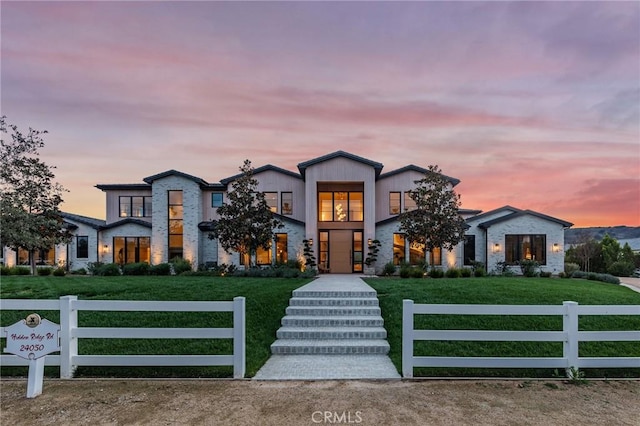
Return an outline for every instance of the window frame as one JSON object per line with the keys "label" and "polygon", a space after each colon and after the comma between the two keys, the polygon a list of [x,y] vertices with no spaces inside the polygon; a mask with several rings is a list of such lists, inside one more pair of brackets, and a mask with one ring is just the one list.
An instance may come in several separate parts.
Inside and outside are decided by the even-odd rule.
{"label": "window frame", "polygon": [[[76,237],[76,259],[85,259],[89,258],[89,236],[79,235],[77,236]],[[81,245],[80,243],[81,239],[85,241],[86,241],[86,246],[82,248],[82,254],[81,251]]]}
{"label": "window frame", "polygon": [[[270,210],[274,213],[278,213],[278,192],[276,191],[264,191],[263,193],[265,201]],[[268,198],[268,196],[275,196],[275,198]],[[274,204],[270,204],[270,200],[272,200]]]}
{"label": "window frame", "polygon": [[[467,266],[472,265],[476,260],[476,235],[471,234],[467,234],[464,241],[463,248],[463,265]],[[467,252],[471,252],[474,256],[469,256]]]}
{"label": "window frame", "polygon": [[[524,260],[535,260],[541,265],[547,265],[547,248],[546,244],[547,234],[505,234],[505,262],[510,265],[517,265],[518,262]],[[528,244],[530,245],[529,250],[530,259],[525,253],[526,249],[524,245],[527,238],[529,239]],[[542,255],[542,259],[537,258],[538,255]]]}
{"label": "window frame", "polygon": [[[224,192],[220,192],[216,191],[218,192],[212,192],[211,203],[211,207],[213,208],[217,208],[221,207],[224,203]],[[220,197],[219,203],[217,203],[215,199],[217,195],[218,196]]]}
{"label": "window frame", "polygon": [[[317,198],[318,202],[317,211],[318,216],[317,218],[318,222],[364,222],[365,218],[365,208],[364,191],[317,191]],[[322,220],[322,194],[331,194],[331,220]],[[351,200],[352,194],[359,194],[361,197],[359,201],[362,208],[363,209],[356,212],[361,212],[362,219],[352,220],[355,215],[351,208]],[[346,209],[342,209],[345,215],[345,220],[336,220],[336,194],[346,194],[345,199],[339,199],[340,204],[346,202]],[[356,204],[354,199],[353,205]]]}
{"label": "window frame", "polygon": [[[135,218],[148,217],[152,217],[152,196],[142,195],[120,195],[118,198],[119,203],[118,212],[119,217],[128,217]],[[133,198],[141,198],[142,200],[141,206],[142,210],[142,215],[134,215],[133,208]],[[128,202],[125,202],[124,205],[128,207],[124,215],[123,213],[123,199],[128,199]]]}
{"label": "window frame", "polygon": [[[281,203],[281,214],[284,215],[293,215],[293,192],[289,191],[284,191],[286,192],[281,192],[281,197],[280,195]],[[285,207],[285,205],[288,200],[289,204],[289,207]]]}
{"label": "window frame", "polygon": [[[399,215],[402,211],[401,196],[401,192],[399,191],[390,191],[389,194],[389,214],[392,215]],[[397,196],[397,211],[394,211],[393,207],[394,203],[392,201],[393,196]]]}

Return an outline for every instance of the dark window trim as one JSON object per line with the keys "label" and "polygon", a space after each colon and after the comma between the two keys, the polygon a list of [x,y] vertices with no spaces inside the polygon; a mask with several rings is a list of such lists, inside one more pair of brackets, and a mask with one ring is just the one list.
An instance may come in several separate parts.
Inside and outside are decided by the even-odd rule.
{"label": "dark window trim", "polygon": [[[212,194],[211,201],[211,205],[213,208],[217,208],[222,206],[224,203],[224,193],[222,192],[213,192]],[[216,205],[214,201],[214,196],[216,195],[220,195],[221,199],[220,201],[220,205]]]}
{"label": "dark window trim", "polygon": [[[532,260],[536,260],[541,265],[547,265],[547,248],[546,244],[547,236],[546,234],[505,234],[505,262],[511,265],[516,265],[521,260],[526,259],[526,254],[522,253],[523,240],[525,237],[529,237],[531,246]],[[539,253],[543,256],[542,260],[535,257],[535,253],[538,252],[536,242],[537,237],[541,237],[541,243],[542,247]],[[511,246],[510,239],[515,239],[515,245]],[[511,255],[508,253],[512,251]],[[510,256],[512,259],[508,260]]]}
{"label": "dark window trim", "polygon": [[[85,259],[89,258],[89,237],[87,236],[79,235],[77,236],[76,237],[76,259]],[[80,251],[80,239],[86,239],[86,245],[87,246],[82,249],[82,254]]]}
{"label": "dark window trim", "polygon": [[[281,214],[284,215],[293,215],[293,192],[289,191],[283,191],[280,196],[281,202]],[[287,208],[285,208],[284,203],[285,203],[285,199],[284,195],[289,193],[290,197],[290,206]]]}
{"label": "dark window trim", "polygon": [[[359,223],[365,221],[365,204],[364,191],[317,191],[317,208],[318,222],[328,223],[329,222],[354,222]],[[341,221],[336,221],[335,214],[335,207],[336,203],[335,194],[338,193],[347,193],[346,202],[347,206],[346,210],[347,220]],[[362,194],[362,220],[351,220],[351,211],[350,207],[351,201],[351,194],[353,193]],[[331,193],[331,200],[332,204],[331,217],[332,220],[328,221],[324,221],[320,220],[321,216],[321,205],[320,194],[322,193]]]}
{"label": "dark window trim", "polygon": [[[397,215],[401,213],[402,211],[402,193],[399,191],[390,191],[389,194],[389,214],[392,215]],[[395,213],[392,209],[392,205],[391,200],[392,194],[397,194],[398,198],[398,211],[396,212]]]}
{"label": "dark window trim", "polygon": [[[152,217],[152,211],[146,211],[151,209],[147,209],[147,199],[152,199],[152,196],[135,195],[129,196],[124,196],[120,195],[119,200],[118,213],[119,217]],[[133,203],[132,199],[135,198],[142,198],[142,204],[143,216],[133,216]],[[123,199],[128,199],[128,204],[130,215],[128,216],[122,214],[122,203]]]}

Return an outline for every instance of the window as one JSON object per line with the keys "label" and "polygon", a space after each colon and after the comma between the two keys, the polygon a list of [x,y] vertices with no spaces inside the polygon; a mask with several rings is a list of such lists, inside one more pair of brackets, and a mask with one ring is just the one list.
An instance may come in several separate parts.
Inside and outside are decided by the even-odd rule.
{"label": "window", "polygon": [[363,257],[364,259],[363,250],[363,231],[353,231],[353,272],[363,272]]}
{"label": "window", "polygon": [[415,202],[411,197],[411,192],[409,191],[404,193],[404,210],[407,211],[411,211],[416,209],[417,207]]}
{"label": "window", "polygon": [[113,241],[114,253],[114,263],[122,264],[145,262],[150,264],[150,237],[114,237]]}
{"label": "window", "polygon": [[514,264],[521,260],[534,260],[538,262],[542,265],[546,265],[546,235],[542,234],[533,234],[529,235],[505,235],[505,260],[507,264]]}
{"label": "window", "polygon": [[212,193],[212,207],[217,208],[222,206],[223,204],[223,193],[221,192],[216,192]]}
{"label": "window", "polygon": [[[267,249],[261,248],[263,247],[258,247],[256,251],[256,265],[270,265],[272,257],[271,246]],[[250,265],[249,256],[248,252],[244,254],[240,254],[240,264],[249,267]]]}
{"label": "window", "polygon": [[286,215],[292,215],[293,213],[293,199],[292,192],[282,192],[281,195],[281,214]]}
{"label": "window", "polygon": [[287,263],[288,259],[288,235],[285,233],[278,233],[275,235],[276,245],[276,262],[279,264],[283,264]]}
{"label": "window", "polygon": [[80,259],[81,258],[88,258],[88,252],[89,254],[88,245],[88,240],[89,240],[88,236],[77,236],[76,243],[76,258]]}
{"label": "window", "polygon": [[463,250],[463,265],[471,265],[475,262],[476,258],[475,249],[475,235],[465,235]]}
{"label": "window", "polygon": [[152,196],[119,196],[119,217],[151,217],[152,213]]}
{"label": "window", "polygon": [[400,197],[401,192],[390,192],[389,195],[389,214],[393,215],[397,215],[401,212]]}
{"label": "window", "polygon": [[183,256],[183,220],[184,216],[183,199],[183,191],[177,190],[170,190],[168,193],[168,219],[169,239],[168,244],[169,248],[168,253],[170,259]]}
{"label": "window", "polygon": [[437,247],[439,248],[433,248],[431,252],[430,253],[430,265],[433,266],[441,266],[442,264],[442,252],[441,248]]}
{"label": "window", "polygon": [[270,209],[273,213],[277,213],[277,192],[264,192],[265,200]]}
{"label": "window", "polygon": [[394,265],[400,265],[405,259],[405,238],[404,234],[400,234],[394,233],[393,236],[393,261]]}
{"label": "window", "polygon": [[330,267],[329,260],[329,232],[325,231],[321,231],[319,234],[320,239],[319,250],[319,265],[318,265],[320,272],[329,272]]}
{"label": "window", "polygon": [[329,221],[344,222],[348,221],[353,222],[359,222],[364,220],[363,192],[358,191],[350,192],[338,191],[340,192],[318,192],[319,199],[318,203],[319,215],[319,222]]}
{"label": "window", "polygon": [[410,257],[409,262],[412,265],[419,265],[425,262],[425,245],[420,243],[411,242],[409,248],[409,252]]}
{"label": "window", "polygon": [[[55,264],[55,248],[48,249],[36,250],[33,253],[35,264],[41,266],[47,265],[52,266]],[[30,265],[30,255],[28,250],[21,248],[19,248],[16,255],[17,257],[17,265]]]}

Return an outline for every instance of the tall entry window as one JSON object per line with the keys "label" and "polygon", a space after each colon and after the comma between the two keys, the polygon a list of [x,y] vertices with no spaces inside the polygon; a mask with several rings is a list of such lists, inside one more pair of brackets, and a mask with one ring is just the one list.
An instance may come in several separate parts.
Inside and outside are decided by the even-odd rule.
{"label": "tall entry window", "polygon": [[405,259],[405,250],[406,252],[405,238],[404,234],[394,233],[393,236],[393,261],[394,265],[400,265]]}
{"label": "tall entry window", "polygon": [[285,233],[277,233],[275,237],[276,243],[276,262],[279,264],[283,264],[287,263],[288,259],[288,235]]}
{"label": "tall entry window", "polygon": [[168,193],[168,219],[169,239],[168,244],[169,248],[168,253],[170,259],[183,256],[183,221],[184,217],[183,198],[183,191],[179,190],[170,190]]}
{"label": "tall entry window", "polygon": [[318,193],[318,217],[320,222],[360,222],[364,220],[364,214],[363,191],[337,191],[333,192],[323,191]]}
{"label": "tall entry window", "polygon": [[353,231],[353,272],[363,272],[363,231]]}
{"label": "tall entry window", "polygon": [[114,253],[114,262],[121,265],[131,263],[145,262],[150,263],[150,237],[114,237],[113,241]]}

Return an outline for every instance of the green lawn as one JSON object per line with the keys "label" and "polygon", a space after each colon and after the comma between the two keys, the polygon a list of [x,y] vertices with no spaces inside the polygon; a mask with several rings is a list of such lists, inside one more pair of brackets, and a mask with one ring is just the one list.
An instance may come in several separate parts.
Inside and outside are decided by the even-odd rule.
{"label": "green lawn", "polygon": [[[246,297],[247,332],[246,371],[248,377],[252,377],[270,356],[270,345],[275,339],[275,333],[285,312],[292,291],[309,281],[308,279],[275,279],[220,277],[143,277],[131,276],[109,277],[72,276],[62,277],[1,276],[0,281],[0,298],[55,299],[65,295],[77,295],[79,299],[112,300],[143,300],[228,301],[239,295]],[[208,340],[188,339],[80,339],[79,344],[79,354],[229,354],[233,351],[231,339]],[[200,313],[152,312],[144,313],[83,312],[78,315],[80,326],[108,327],[232,327],[232,313]],[[121,377],[232,377],[232,367],[155,368],[137,367],[126,368],[120,367],[79,367],[76,376],[90,376],[101,375]],[[7,311],[1,313],[1,326],[8,326],[25,317],[31,312]],[[2,368],[2,374],[26,374],[26,368]],[[42,317],[57,323],[59,319],[58,312],[39,312]],[[58,368],[48,368],[47,374],[58,376]],[[4,338],[0,346],[6,347]]]}
{"label": "green lawn", "polygon": [[[504,277],[486,277],[482,278],[442,279],[416,279],[374,278],[365,280],[377,290],[391,348],[390,357],[401,372],[402,316],[402,299],[412,299],[415,303],[436,304],[484,304],[561,305],[563,301],[574,301],[580,304],[597,305],[619,304],[624,305],[640,305],[640,294],[622,286],[584,280],[564,279]],[[413,353],[422,356],[562,356],[562,344],[557,342],[471,342],[417,341]],[[499,330],[562,330],[562,320],[560,316],[470,316],[415,315],[415,329],[476,329]],[[477,375],[502,376],[549,376],[555,372],[546,370],[498,369],[415,368],[414,376],[473,376]],[[640,357],[640,345],[636,342],[585,342],[580,344],[580,356],[601,356]],[[640,316],[591,316],[580,318],[579,330],[640,330]],[[596,376],[640,377],[640,369],[586,371],[587,375]]]}

